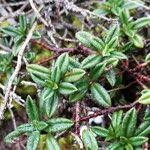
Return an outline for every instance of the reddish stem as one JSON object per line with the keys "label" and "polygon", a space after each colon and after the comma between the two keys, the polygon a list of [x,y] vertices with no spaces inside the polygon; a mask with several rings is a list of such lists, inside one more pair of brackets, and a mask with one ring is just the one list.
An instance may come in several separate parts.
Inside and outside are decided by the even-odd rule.
{"label": "reddish stem", "polygon": [[75,105],[75,132],[78,136],[80,132],[80,104],[78,101]]}
{"label": "reddish stem", "polygon": [[52,51],[56,53],[71,52],[72,53],[76,52],[79,53],[90,54],[92,52],[91,49],[85,47],[81,45],[81,46],[74,48],[59,48],[53,47],[49,45],[44,41],[41,41],[33,40],[31,41],[33,45],[37,45],[41,46],[41,47],[46,49],[50,51]]}
{"label": "reddish stem", "polygon": [[97,112],[95,112],[95,113],[88,116],[87,116],[80,118],[79,122],[80,120],[80,122],[89,120],[91,118],[97,117],[97,116],[106,114],[111,113],[115,111],[121,110],[122,109],[126,109],[134,107],[137,103],[138,105],[138,101],[134,101],[133,103],[121,106],[111,107],[107,109],[101,110]]}

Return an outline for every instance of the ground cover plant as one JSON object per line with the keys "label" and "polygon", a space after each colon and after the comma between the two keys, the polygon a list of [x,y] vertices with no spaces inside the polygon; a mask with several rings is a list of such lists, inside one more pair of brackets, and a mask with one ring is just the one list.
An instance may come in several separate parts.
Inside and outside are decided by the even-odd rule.
{"label": "ground cover plant", "polygon": [[30,150],[131,150],[146,150],[150,149],[149,137],[150,135],[150,79],[149,73],[150,59],[150,2],[146,0],[106,0],[102,1],[98,0],[46,0],[40,1],[30,0],[24,0],[20,1],[14,0],[3,0],[0,4],[0,105],[0,126],[1,130],[0,139],[0,149],[21,150],[25,149]]}

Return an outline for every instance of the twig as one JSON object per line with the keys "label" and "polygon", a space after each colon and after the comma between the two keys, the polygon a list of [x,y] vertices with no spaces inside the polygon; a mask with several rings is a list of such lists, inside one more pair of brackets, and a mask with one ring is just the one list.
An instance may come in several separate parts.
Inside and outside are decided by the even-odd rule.
{"label": "twig", "polygon": [[[10,93],[10,97],[16,102],[20,105],[24,107],[25,100],[24,100],[19,96],[15,93],[11,91]],[[0,84],[0,88],[4,91],[5,87],[4,85]]]}
{"label": "twig", "polygon": [[78,101],[75,105],[75,132],[78,136],[80,132],[80,104]]}
{"label": "twig", "polygon": [[91,49],[88,48],[81,45],[81,46],[73,48],[61,48],[53,47],[49,45],[44,41],[42,41],[32,40],[32,42],[31,40],[32,44],[36,44],[39,45],[44,48],[50,51],[52,51],[56,53],[71,52],[78,52],[82,53],[89,54],[92,52]]}
{"label": "twig", "polygon": [[97,112],[96,112],[93,114],[80,118],[79,122],[80,121],[81,122],[89,120],[91,118],[97,117],[97,116],[111,113],[115,111],[117,111],[122,109],[126,109],[134,107],[137,103],[138,105],[138,101],[134,101],[133,103],[121,106],[111,107],[107,109],[101,110]]}
{"label": "twig", "polygon": [[23,54],[27,45],[29,42],[36,27],[37,23],[35,22],[31,28],[27,36],[27,37],[24,42],[18,54],[17,60],[17,64],[15,70],[9,80],[8,83],[6,90],[5,96],[4,98],[4,102],[1,107],[0,112],[0,119],[3,119],[3,115],[6,108],[8,102],[11,89],[14,79],[16,78],[18,74],[20,69],[21,69],[21,66]]}
{"label": "twig", "polygon": [[43,19],[41,15],[37,9],[33,1],[34,0],[29,0],[29,2],[36,15],[45,26],[48,26],[48,22],[44,19]]}

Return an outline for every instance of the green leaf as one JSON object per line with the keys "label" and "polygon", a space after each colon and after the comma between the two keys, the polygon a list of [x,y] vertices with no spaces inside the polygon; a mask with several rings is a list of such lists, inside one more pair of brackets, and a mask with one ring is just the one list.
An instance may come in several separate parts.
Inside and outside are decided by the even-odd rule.
{"label": "green leaf", "polygon": [[47,68],[40,65],[34,64],[30,64],[28,65],[27,66],[27,71],[32,74],[36,76],[39,76],[41,78],[48,79],[50,75],[50,70]]}
{"label": "green leaf", "polygon": [[76,86],[78,90],[74,93],[69,96],[69,101],[71,102],[75,102],[82,99],[85,95],[88,89],[89,83],[88,85],[88,80],[85,78],[83,78],[83,79],[79,81],[76,83],[75,82],[75,86]]}
{"label": "green leaf", "polygon": [[122,122],[122,130],[123,134],[125,137],[129,137],[133,136],[136,128],[137,116],[135,108],[133,108],[129,110],[125,115]]}
{"label": "green leaf", "polygon": [[46,128],[48,125],[46,122],[42,121],[40,121],[34,120],[32,124],[33,124],[34,128],[35,128],[40,131]]}
{"label": "green leaf", "polygon": [[60,148],[56,140],[55,139],[52,135],[48,135],[46,139],[46,142],[47,150],[60,150]]}
{"label": "green leaf", "polygon": [[129,25],[129,16],[130,18],[129,11],[126,9],[122,9],[121,11],[120,9],[119,17],[121,22],[124,27],[125,25],[125,27]]}
{"label": "green leaf", "polygon": [[104,62],[105,63],[108,65],[106,66],[110,65],[115,67],[118,63],[118,59],[116,58],[106,58]]}
{"label": "green leaf", "polygon": [[112,124],[113,128],[117,128],[121,123],[123,115],[123,111],[121,109],[120,111],[114,112],[112,116],[112,117],[111,121],[112,119]]}
{"label": "green leaf", "polygon": [[84,31],[81,31],[77,32],[75,36],[81,43],[90,48],[92,48],[91,41],[93,37],[90,33]]}
{"label": "green leaf", "polygon": [[26,102],[26,111],[30,120],[32,121],[35,120],[39,120],[39,115],[37,107],[35,103],[30,96],[28,96]]}
{"label": "green leaf", "polygon": [[148,107],[145,112],[144,119],[144,121],[150,121],[150,112]]}
{"label": "green leaf", "polygon": [[117,47],[118,45],[118,36],[114,37],[108,42],[106,46],[107,46],[107,50],[106,48],[107,52],[106,50],[105,53],[110,52],[114,49],[113,48]]}
{"label": "green leaf", "polygon": [[27,141],[27,150],[36,150],[37,148],[40,137],[40,132],[39,131],[35,131],[31,133]]}
{"label": "green leaf", "polygon": [[149,103],[150,105],[150,90],[149,89],[147,90],[143,90],[142,94],[138,100],[139,103],[148,105]]}
{"label": "green leaf", "polygon": [[82,138],[84,145],[86,149],[87,150],[98,150],[98,145],[95,137],[93,133],[93,132],[88,129],[84,129],[86,130],[83,130],[82,134]]}
{"label": "green leaf", "polygon": [[41,34],[37,31],[35,31],[32,36],[32,39],[37,40],[35,39],[40,39],[41,38]]}
{"label": "green leaf", "polygon": [[77,59],[75,58],[69,57],[69,68],[70,70],[74,68],[80,68],[81,66],[81,65]]}
{"label": "green leaf", "polygon": [[61,72],[59,66],[55,66],[57,67],[53,67],[51,73],[51,80],[55,82],[56,83],[58,83],[60,80],[61,76]]}
{"label": "green leaf", "polygon": [[64,53],[62,54],[58,57],[56,61],[55,66],[59,66],[59,67],[63,74],[64,73],[67,71],[69,63],[69,57],[68,53]]}
{"label": "green leaf", "polygon": [[106,150],[124,150],[124,147],[121,143],[117,142],[118,143],[113,143],[106,148]]}
{"label": "green leaf", "polygon": [[112,25],[114,26],[110,28],[107,33],[105,40],[106,43],[108,43],[114,38],[118,37],[119,35],[119,26],[117,25]]}
{"label": "green leaf", "polygon": [[75,82],[82,78],[86,72],[82,69],[75,68],[65,74],[64,81],[67,82]]}
{"label": "green leaf", "polygon": [[93,95],[95,99],[98,104],[103,106],[106,107],[110,107],[111,105],[111,100],[109,95],[107,91],[100,85],[98,84],[100,83],[94,83],[91,85],[91,89],[92,95]]}
{"label": "green leaf", "polygon": [[135,135],[138,136],[146,136],[150,134],[150,121],[144,121],[144,122],[139,125],[139,126],[136,130]]}
{"label": "green leaf", "polygon": [[60,83],[59,87],[59,91],[61,94],[68,95],[73,93],[77,91],[77,88],[72,84],[67,82],[63,82],[61,83]]}
{"label": "green leaf", "polygon": [[112,70],[107,71],[105,75],[105,76],[107,80],[110,84],[112,86],[114,86],[116,82],[116,75],[113,69],[110,69]]}
{"label": "green leaf", "polygon": [[94,14],[101,15],[101,16],[104,15],[104,16],[110,13],[109,12],[109,11],[105,9],[101,8],[97,9],[96,8],[93,12]]}
{"label": "green leaf", "polygon": [[102,40],[97,37],[95,37],[90,41],[92,46],[93,46],[94,50],[95,50],[101,53],[104,47],[104,43],[105,44]]}
{"label": "green leaf", "polygon": [[102,74],[104,71],[106,64],[101,63],[97,64],[94,68],[91,69],[90,76],[91,79],[94,80],[98,79]]}
{"label": "green leaf", "polygon": [[135,21],[134,21],[133,25],[134,23],[134,29],[138,29],[144,26],[149,25],[150,25],[150,17],[144,17],[140,18]]}
{"label": "green leaf", "polygon": [[148,141],[148,138],[146,137],[140,136],[136,136],[138,137],[131,137],[129,140],[131,145],[135,146],[139,146],[143,144],[147,141]]}
{"label": "green leaf", "polygon": [[138,0],[134,0],[130,1],[126,1],[123,6],[123,8],[130,10],[133,9],[140,7],[143,5],[144,7],[144,3],[142,1]]}
{"label": "green leaf", "polygon": [[0,32],[1,31],[7,35],[15,37],[20,34],[15,30],[17,29],[11,26],[8,27],[4,28],[0,28]]}
{"label": "green leaf", "polygon": [[53,133],[62,131],[66,130],[72,126],[73,124],[74,123],[70,120],[65,118],[51,118],[53,119],[49,119],[47,122],[48,126],[49,125],[46,129],[47,132]]}
{"label": "green leaf", "polygon": [[116,51],[112,51],[110,54],[111,59],[112,58],[116,58],[120,60],[124,59],[128,59],[128,57],[124,54],[121,52]]}
{"label": "green leaf", "polygon": [[87,91],[86,87],[85,89],[80,90],[74,93],[69,96],[69,102],[76,102],[80,100],[86,95]]}
{"label": "green leaf", "polygon": [[102,57],[101,59],[101,56],[94,54],[91,55],[84,59],[81,63],[82,68],[85,69],[90,68],[94,66],[101,61]]}
{"label": "green leaf", "polygon": [[127,143],[129,144],[125,145],[125,149],[128,150],[134,150],[131,144]]}
{"label": "green leaf", "polygon": [[12,48],[12,50],[13,56],[17,56],[18,52],[19,54],[20,48],[21,48],[23,43],[18,43],[20,42],[16,43],[15,43]]}
{"label": "green leaf", "polygon": [[144,46],[144,40],[142,36],[141,38],[141,36],[137,34],[132,38],[131,39],[136,47],[141,48],[145,47]]}
{"label": "green leaf", "polygon": [[45,108],[42,109],[45,109],[47,116],[50,117],[56,112],[59,102],[59,99],[56,93],[54,93],[50,98],[45,100],[45,106],[44,104]]}
{"label": "green leaf", "polygon": [[149,52],[146,56],[145,61],[147,63],[149,63],[150,61],[150,54]]}
{"label": "green leaf", "polygon": [[31,70],[31,74],[33,70],[35,70],[42,73],[50,74],[50,70],[47,68],[40,65],[34,64],[31,64],[27,65],[27,70]]}
{"label": "green leaf", "polygon": [[97,135],[103,137],[107,137],[108,135],[108,130],[102,127],[93,126],[92,128],[91,126],[91,130]]}
{"label": "green leaf", "polygon": [[33,81],[39,85],[41,86],[45,86],[45,79],[44,79],[39,76],[35,76],[37,75],[30,74]]}
{"label": "green leaf", "polygon": [[21,15],[20,17],[19,15],[19,21],[20,29],[23,31],[25,31],[27,27],[27,19],[25,15]]}
{"label": "green leaf", "polygon": [[34,129],[32,125],[27,123],[28,124],[24,124],[17,127],[15,131],[13,131],[6,136],[4,140],[6,143],[11,143],[14,139],[23,134],[27,132],[32,132]]}

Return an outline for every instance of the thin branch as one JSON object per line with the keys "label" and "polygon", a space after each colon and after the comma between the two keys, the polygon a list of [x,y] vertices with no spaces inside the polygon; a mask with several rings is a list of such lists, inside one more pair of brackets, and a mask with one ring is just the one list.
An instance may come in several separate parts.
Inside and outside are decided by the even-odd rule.
{"label": "thin branch", "polygon": [[80,104],[78,101],[75,105],[75,132],[78,136],[80,132],[80,121],[79,123],[80,119]]}
{"label": "thin branch", "polygon": [[80,121],[81,122],[89,120],[91,118],[98,117],[96,116],[108,114],[113,112],[116,111],[123,109],[128,109],[134,107],[137,103],[138,105],[138,101],[137,101],[133,102],[133,103],[121,106],[112,107],[102,110],[98,111],[93,114],[80,118],[79,122]]}
{"label": "thin branch", "polygon": [[[10,96],[15,102],[24,107],[25,100],[23,100],[20,96],[15,93],[11,91],[10,94]],[[4,91],[5,87],[4,85],[0,84],[0,88]]]}
{"label": "thin branch", "polygon": [[3,119],[3,115],[7,105],[9,98],[10,93],[12,86],[13,82],[18,75],[19,71],[20,71],[21,67],[22,60],[25,49],[29,42],[36,27],[37,23],[35,22],[31,28],[28,34],[26,39],[23,44],[18,54],[17,60],[17,64],[15,70],[9,80],[8,83],[6,90],[4,101],[5,102],[1,105],[0,114],[0,119]]}

